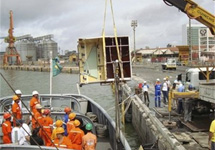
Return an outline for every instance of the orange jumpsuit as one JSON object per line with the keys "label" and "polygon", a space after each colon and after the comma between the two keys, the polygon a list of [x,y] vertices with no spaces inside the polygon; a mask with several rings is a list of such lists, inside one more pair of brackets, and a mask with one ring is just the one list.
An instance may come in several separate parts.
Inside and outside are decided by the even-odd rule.
{"label": "orange jumpsuit", "polygon": [[12,129],[11,126],[11,122],[7,120],[8,121],[5,121],[2,125],[3,139],[3,143],[5,144],[12,143],[10,134],[11,134]]}
{"label": "orange jumpsuit", "polygon": [[70,121],[68,122],[67,123],[67,132],[69,133],[70,130],[75,128],[75,127],[73,122],[75,121]]}
{"label": "orange jumpsuit", "polygon": [[87,134],[83,136],[82,141],[82,146],[83,150],[95,150],[96,149],[97,139],[97,138],[93,133],[89,132]]}
{"label": "orange jumpsuit", "polygon": [[71,141],[72,143],[73,148],[77,150],[82,150],[82,137],[84,136],[84,132],[79,128],[77,127],[71,130],[70,131],[68,137]]}
{"label": "orange jumpsuit", "polygon": [[[42,122],[42,118],[43,118],[42,113],[39,113],[37,110],[36,113],[34,114],[35,119],[32,117],[32,128],[34,129],[34,128],[39,127],[39,124],[41,125]],[[37,120],[40,123],[38,124],[36,121]],[[35,119],[37,119],[35,120]]]}
{"label": "orange jumpsuit", "polygon": [[69,138],[68,140],[68,138],[64,136],[62,142],[60,143],[58,138],[57,137],[54,141],[55,146],[59,148],[65,148],[72,149],[72,147],[73,147],[71,142]]}
{"label": "orange jumpsuit", "polygon": [[16,117],[16,119],[14,117],[13,120],[13,126],[16,126],[16,120],[17,118],[17,120],[22,119],[21,109],[20,108],[19,104],[15,102],[12,106],[12,111],[13,113]]}
{"label": "orange jumpsuit", "polygon": [[32,98],[30,101],[30,105],[31,111],[35,114],[37,112],[36,107],[35,109],[36,104],[40,104],[39,100],[37,98],[33,97]]}
{"label": "orange jumpsuit", "polygon": [[[47,116],[43,118],[42,117],[42,121],[41,124],[43,128],[43,131],[41,131],[42,134],[42,138],[45,143],[46,146],[51,146],[52,144],[51,140],[50,139],[52,134],[52,130],[50,125],[54,124],[53,123],[53,121],[51,117]],[[43,133],[46,132],[47,134]],[[47,136],[48,135],[48,138]]]}

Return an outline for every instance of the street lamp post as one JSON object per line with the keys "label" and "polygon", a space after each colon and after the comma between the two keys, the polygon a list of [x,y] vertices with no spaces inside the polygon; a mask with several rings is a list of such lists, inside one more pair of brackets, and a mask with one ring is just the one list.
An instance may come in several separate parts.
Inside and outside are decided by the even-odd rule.
{"label": "street lamp post", "polygon": [[136,58],[136,51],[135,53],[136,50],[135,45],[136,47],[135,40],[135,29],[137,26],[137,20],[132,20],[131,25],[132,28],[133,26],[133,32],[134,36],[133,34],[134,42],[134,51],[133,49],[134,53],[134,63],[136,60],[135,61]]}

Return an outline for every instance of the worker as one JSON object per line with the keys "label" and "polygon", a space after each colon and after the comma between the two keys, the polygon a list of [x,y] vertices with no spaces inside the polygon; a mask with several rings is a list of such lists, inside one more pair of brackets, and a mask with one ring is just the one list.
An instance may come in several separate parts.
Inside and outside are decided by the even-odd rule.
{"label": "worker", "polygon": [[32,93],[32,97],[30,101],[30,109],[32,113],[36,113],[36,107],[35,109],[36,104],[40,104],[39,97],[39,93],[37,91],[33,91]]}
{"label": "worker", "polygon": [[168,86],[168,91],[170,91],[171,86],[172,86],[168,76],[166,78],[166,82]]}
{"label": "worker", "polygon": [[24,135],[21,131],[20,129],[22,125],[22,120],[16,120],[16,123],[14,124],[16,124],[12,130],[11,135],[11,139],[13,144],[24,145],[28,145],[26,142],[25,136]]}
{"label": "worker", "polygon": [[12,143],[11,140],[11,133],[12,129],[11,124],[11,115],[8,113],[4,113],[3,118],[4,116],[5,121],[2,123],[2,127],[3,139],[3,144],[7,144]]}
{"label": "worker", "polygon": [[163,79],[162,90],[163,98],[163,102],[165,105],[168,101],[168,86],[166,78]]}
{"label": "worker", "polygon": [[69,117],[70,112],[71,114],[72,109],[69,107],[65,107],[64,111],[65,113],[63,121],[65,124],[63,124],[63,127],[65,131],[65,136],[67,136],[68,135],[67,130],[67,124]]}
{"label": "worker", "polygon": [[16,119],[19,119],[17,120],[22,119],[22,115],[21,110],[19,104],[18,104],[20,100],[18,96],[16,95],[14,95],[13,98],[14,104],[12,106],[13,120],[13,126],[16,126]]}
{"label": "worker", "polygon": [[68,134],[70,130],[75,128],[74,124],[75,116],[76,118],[76,113],[70,113],[69,116],[70,121],[67,122],[67,128]]}
{"label": "worker", "polygon": [[[177,92],[178,88],[178,81],[176,80],[174,80],[174,82],[171,88],[172,90],[172,92]],[[172,100],[172,109],[174,109],[175,111],[177,104],[177,102],[175,98],[173,99]]]}
{"label": "worker", "polygon": [[59,148],[63,148],[72,149],[73,147],[71,142],[70,139],[65,136],[64,135],[64,131],[65,133],[64,128],[60,127],[59,126],[56,130],[56,133],[57,137],[54,141],[55,146]]}
{"label": "worker", "polygon": [[26,145],[30,145],[30,136],[32,135],[31,132],[31,131],[27,123],[23,120],[22,121],[22,127],[20,129],[24,136],[25,136],[25,141],[26,139],[25,143],[26,141]]}
{"label": "worker", "polygon": [[84,131],[79,128],[80,124],[81,125],[79,120],[75,119],[74,122],[75,128],[70,130],[68,133],[69,134],[68,137],[71,141],[74,149],[78,150],[82,150],[82,138],[84,135]]}
{"label": "worker", "polygon": [[33,145],[44,145],[43,141],[39,134],[39,132],[40,128],[35,128],[34,130],[33,128],[32,134],[30,138],[30,144]]}
{"label": "worker", "polygon": [[209,131],[209,136],[208,143],[211,150],[215,150],[215,118],[211,123]]}
{"label": "worker", "polygon": [[[177,101],[177,110],[178,114],[182,114],[183,108],[182,102],[182,98],[178,98]],[[181,81],[179,81],[178,92],[184,92],[184,86]]]}
{"label": "worker", "polygon": [[[19,104],[21,110],[22,110],[22,106],[21,97],[22,93],[21,90],[17,89],[15,92],[15,96],[16,94],[18,96],[20,100],[18,104]],[[12,106],[14,103],[14,101],[12,101]]]}
{"label": "worker", "polygon": [[50,111],[49,109],[45,109],[43,113],[44,116],[46,116],[42,118],[41,125],[43,129],[41,136],[43,140],[45,145],[47,146],[51,146],[52,144],[51,140],[52,130],[53,119],[50,117]]}
{"label": "worker", "polygon": [[36,112],[34,113],[34,117],[32,117],[32,126],[33,130],[35,128],[37,128],[41,125],[43,116],[42,115],[42,106],[40,104],[36,104],[35,109],[36,107]]}
{"label": "worker", "polygon": [[144,83],[142,86],[142,92],[144,96],[144,102],[149,108],[149,102],[150,104],[148,91],[149,90],[149,86],[145,80]]}
{"label": "worker", "polygon": [[57,120],[55,123],[56,128],[54,128],[52,132],[51,139],[53,140],[57,138],[56,134],[56,130],[58,127],[62,127],[63,123],[63,121],[61,120]]}
{"label": "worker", "polygon": [[155,107],[161,107],[160,103],[161,95],[161,85],[159,77],[157,80],[156,78],[155,89]]}
{"label": "worker", "polygon": [[95,136],[92,132],[92,125],[93,124],[89,123],[87,125],[86,123],[85,129],[87,130],[87,134],[83,136],[82,141],[82,150],[96,150],[97,139],[96,134]]}

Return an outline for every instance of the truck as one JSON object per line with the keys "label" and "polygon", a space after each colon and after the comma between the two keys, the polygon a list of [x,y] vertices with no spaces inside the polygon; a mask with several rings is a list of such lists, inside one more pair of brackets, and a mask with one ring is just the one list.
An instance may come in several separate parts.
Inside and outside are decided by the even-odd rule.
{"label": "truck", "polygon": [[215,104],[215,67],[205,66],[206,67],[188,68],[185,72],[185,74],[181,74],[177,76],[177,80],[182,82],[184,84],[185,88],[185,92],[172,92],[171,94],[171,98],[187,98],[193,100],[192,107],[192,111],[198,113],[198,115],[207,114],[209,115],[212,109],[213,111]]}
{"label": "truck", "polygon": [[169,60],[168,58],[166,62],[162,64],[162,69],[165,70],[176,70],[176,65],[177,67],[176,62],[176,60],[172,58],[169,58]]}

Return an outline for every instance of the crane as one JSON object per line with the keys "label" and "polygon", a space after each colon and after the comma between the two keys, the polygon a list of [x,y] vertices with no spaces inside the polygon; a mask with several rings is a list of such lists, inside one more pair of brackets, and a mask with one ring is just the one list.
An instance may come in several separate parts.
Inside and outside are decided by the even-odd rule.
{"label": "crane", "polygon": [[13,21],[13,13],[11,9],[10,12],[10,26],[8,32],[9,33],[8,37],[5,38],[5,42],[10,44],[8,46],[6,49],[6,51],[3,58],[3,63],[4,67],[6,65],[8,65],[9,58],[12,57],[16,57],[16,63],[17,65],[21,65],[21,59],[19,53],[17,51],[15,46],[14,45],[15,41],[15,37],[13,35],[13,28],[14,30]]}
{"label": "crane", "polygon": [[201,7],[196,3],[191,0],[162,0],[169,6],[174,6],[183,12],[188,15],[189,18],[194,19],[198,21],[208,27],[213,35],[215,35],[215,16],[207,11]]}

